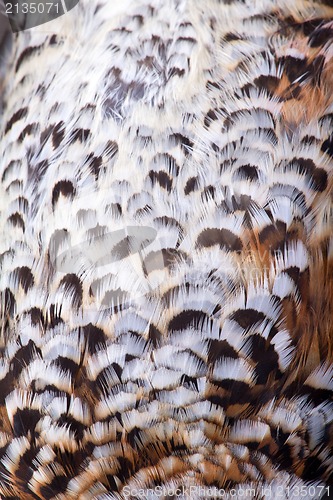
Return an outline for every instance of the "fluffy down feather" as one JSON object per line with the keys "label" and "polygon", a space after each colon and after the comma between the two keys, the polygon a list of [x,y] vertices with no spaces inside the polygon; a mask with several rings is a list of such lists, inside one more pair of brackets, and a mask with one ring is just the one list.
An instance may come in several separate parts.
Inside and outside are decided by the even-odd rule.
{"label": "fluffy down feather", "polygon": [[81,0],[71,12],[50,23],[16,34],[2,57],[7,63],[1,86],[3,93],[0,168],[0,257],[1,327],[0,350],[0,497],[6,499],[87,499],[158,498],[159,493],[177,492],[180,498],[209,498],[214,488],[225,491],[224,498],[244,498],[244,492],[255,498],[289,498],[301,491],[309,498],[322,498],[333,483],[333,337],[333,237],[332,233],[333,83],[333,5],[331,1],[290,0],[124,0],[120,2]]}

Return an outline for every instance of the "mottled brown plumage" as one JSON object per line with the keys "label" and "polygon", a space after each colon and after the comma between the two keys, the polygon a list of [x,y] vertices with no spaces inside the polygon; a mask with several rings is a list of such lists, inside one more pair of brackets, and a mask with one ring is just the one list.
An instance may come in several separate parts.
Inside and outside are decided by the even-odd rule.
{"label": "mottled brown plumage", "polygon": [[14,35],[2,56],[7,68],[0,88],[4,88],[1,132],[0,241],[1,345],[0,366],[0,497],[6,499],[58,499],[159,498],[174,494],[181,498],[300,498],[327,498],[333,483],[333,351],[332,116],[333,6],[331,1],[169,0],[111,2],[82,0],[72,11],[52,22]]}

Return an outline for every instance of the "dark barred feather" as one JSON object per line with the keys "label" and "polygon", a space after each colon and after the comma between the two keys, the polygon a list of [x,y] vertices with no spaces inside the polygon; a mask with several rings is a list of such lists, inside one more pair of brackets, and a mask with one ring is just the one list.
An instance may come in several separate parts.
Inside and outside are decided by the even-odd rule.
{"label": "dark barred feather", "polygon": [[61,18],[16,34],[2,46],[0,81],[3,103],[0,164],[0,497],[4,499],[51,499],[195,498],[309,498],[328,498],[333,484],[333,251],[332,188],[333,129],[333,5],[331,1],[149,0],[114,2],[84,0]]}

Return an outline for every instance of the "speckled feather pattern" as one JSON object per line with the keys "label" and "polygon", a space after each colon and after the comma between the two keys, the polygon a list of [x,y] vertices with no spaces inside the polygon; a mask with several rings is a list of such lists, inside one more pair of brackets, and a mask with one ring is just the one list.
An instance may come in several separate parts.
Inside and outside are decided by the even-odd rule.
{"label": "speckled feather pattern", "polygon": [[[257,499],[266,498],[263,488],[269,488],[273,498],[292,487],[317,488],[316,493],[333,484],[333,300],[332,169],[333,147],[333,2],[266,0],[139,0],[110,1],[80,0],[78,6],[61,18],[14,36],[2,85],[4,106],[1,125],[0,194],[0,321],[0,497],[4,499],[134,499],[128,492],[140,489],[153,492],[157,487],[182,488],[182,498],[188,498],[189,487],[224,488],[227,498],[241,497],[245,488],[253,488]],[[94,256],[104,244],[104,259],[69,258],[73,249],[90,249]],[[135,241],[143,234],[139,252]]]}

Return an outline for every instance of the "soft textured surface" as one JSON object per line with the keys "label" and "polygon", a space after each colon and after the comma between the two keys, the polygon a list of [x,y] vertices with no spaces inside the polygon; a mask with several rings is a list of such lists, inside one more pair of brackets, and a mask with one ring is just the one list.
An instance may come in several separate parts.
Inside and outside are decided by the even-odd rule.
{"label": "soft textured surface", "polygon": [[299,498],[302,486],[307,498],[320,498],[333,483],[333,385],[332,194],[333,120],[333,2],[253,0],[193,0],[111,1],[80,0],[79,5],[60,19],[13,36],[4,80],[0,162],[0,281],[1,303],[0,374],[0,497],[4,499],[60,499],[158,498],[161,486],[183,498],[212,498],[212,487],[225,491],[224,498],[244,498],[247,487],[259,498]]}

